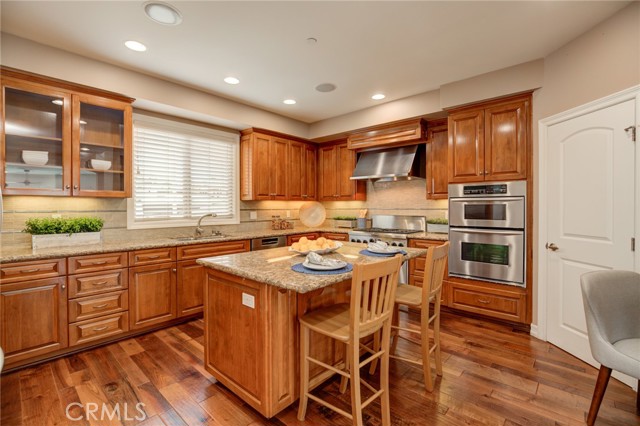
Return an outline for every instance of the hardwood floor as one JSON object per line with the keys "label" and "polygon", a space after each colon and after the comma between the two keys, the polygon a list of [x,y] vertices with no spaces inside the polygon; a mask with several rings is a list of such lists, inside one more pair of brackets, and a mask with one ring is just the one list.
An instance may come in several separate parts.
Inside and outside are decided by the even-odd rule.
{"label": "hardwood floor", "polygon": [[[235,426],[262,425],[349,425],[350,421],[312,402],[308,405],[306,423],[296,420],[297,403],[270,420],[264,419],[215,380],[203,367],[203,321],[197,320],[1,376],[1,424],[5,426],[82,425],[231,425]],[[392,423],[398,426],[421,425],[583,425],[596,380],[597,370],[553,346],[503,325],[443,313],[441,329],[444,377],[438,380],[433,394],[424,391],[422,372],[418,367],[391,360],[391,401]],[[613,378],[606,392],[596,425],[640,425],[640,416],[635,414],[635,392]],[[339,395],[337,379],[315,391],[335,404],[348,407],[349,393]],[[380,425],[379,405],[374,403],[365,410],[365,425]],[[400,339],[399,350],[417,356],[417,347]],[[400,319],[417,327],[418,315],[402,313]],[[114,407],[119,407],[119,415],[113,416]],[[107,409],[100,421],[103,404]],[[369,377],[376,385],[377,377]]]}

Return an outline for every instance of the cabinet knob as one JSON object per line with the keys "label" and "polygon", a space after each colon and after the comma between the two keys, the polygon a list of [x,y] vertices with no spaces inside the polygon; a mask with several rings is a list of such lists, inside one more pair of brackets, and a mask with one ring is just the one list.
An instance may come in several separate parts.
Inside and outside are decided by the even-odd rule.
{"label": "cabinet knob", "polygon": [[177,272],[177,268],[173,268],[172,271],[172,272],[176,273]]}
{"label": "cabinet knob", "polygon": [[66,284],[62,284],[61,287],[62,290],[66,289]]}
{"label": "cabinet knob", "polygon": [[70,189],[70,185],[66,185],[65,188],[66,189],[68,189],[66,190]]}
{"label": "cabinet knob", "polygon": [[73,188],[75,190],[79,189],[78,188],[78,185],[74,185]]}

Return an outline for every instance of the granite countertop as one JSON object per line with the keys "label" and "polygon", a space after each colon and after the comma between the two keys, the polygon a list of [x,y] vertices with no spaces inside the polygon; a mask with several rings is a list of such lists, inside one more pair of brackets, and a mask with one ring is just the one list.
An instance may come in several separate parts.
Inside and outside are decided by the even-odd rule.
{"label": "granite countertop", "polygon": [[124,251],[138,250],[176,246],[183,246],[243,240],[257,238],[292,235],[315,232],[348,233],[348,229],[342,228],[327,228],[301,228],[282,230],[268,230],[226,232],[224,237],[210,238],[205,238],[197,240],[182,241],[172,238],[162,238],[133,240],[121,239],[123,240],[104,241],[100,244],[41,249],[35,250],[30,247],[2,247],[0,255],[0,263],[46,259]]}
{"label": "granite countertop", "polygon": [[[224,237],[185,241],[181,241],[173,238],[162,238],[133,240],[127,239],[105,241],[100,244],[41,249],[35,250],[30,247],[2,247],[0,251],[0,263],[36,260],[114,252],[158,248],[176,246],[184,246],[220,242],[244,240],[248,239],[317,232],[340,233],[349,233],[349,228],[339,228],[323,227],[321,228],[300,228],[284,230],[268,230],[227,232]],[[448,234],[442,234],[421,232],[408,235],[410,239],[423,239],[447,241]]]}
{"label": "granite countertop", "polygon": [[[299,273],[290,269],[293,265],[304,261],[305,257],[289,251],[288,246],[266,250],[249,252],[198,259],[198,263],[207,267],[248,279],[301,293],[305,293],[347,280],[351,279],[352,272],[333,275],[318,275]],[[366,247],[366,244],[354,243],[345,243],[336,252],[324,255],[324,257],[342,260],[354,264],[367,264],[379,262],[388,258],[367,256],[358,253]],[[407,253],[404,257],[405,261],[426,254],[427,249],[403,248]]]}

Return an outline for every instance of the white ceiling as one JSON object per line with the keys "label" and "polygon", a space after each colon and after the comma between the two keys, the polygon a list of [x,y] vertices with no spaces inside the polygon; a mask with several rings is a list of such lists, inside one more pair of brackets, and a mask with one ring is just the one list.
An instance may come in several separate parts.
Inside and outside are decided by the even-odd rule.
{"label": "white ceiling", "polygon": [[[381,92],[387,95],[385,102],[436,89],[441,85],[543,57],[575,38],[629,3],[613,1],[513,1],[483,2],[387,1],[326,2],[320,1],[256,2],[170,1],[183,15],[183,24],[173,27],[156,24],[144,15],[142,1],[1,1],[1,27],[4,32],[192,87],[309,123],[380,104],[370,99],[371,94]],[[123,42],[131,38],[148,45],[148,52],[138,53],[125,49]],[[327,82],[335,84],[338,89],[330,93],[318,93],[314,87]],[[221,81],[230,75],[238,77],[242,82],[234,87]],[[299,102],[291,107],[281,102],[292,97]],[[317,38],[317,44],[311,45],[305,40],[310,37]]]}

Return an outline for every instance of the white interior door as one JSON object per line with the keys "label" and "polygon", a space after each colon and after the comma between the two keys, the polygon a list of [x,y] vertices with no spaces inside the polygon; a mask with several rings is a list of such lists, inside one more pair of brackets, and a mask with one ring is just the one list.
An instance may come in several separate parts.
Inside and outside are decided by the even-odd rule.
{"label": "white interior door", "polygon": [[634,238],[635,205],[635,144],[624,129],[635,124],[635,100],[632,99],[552,125],[548,129],[547,172],[547,244],[555,244],[547,253],[547,340],[564,350],[594,365],[598,365],[592,357],[589,349],[579,276],[590,271],[608,269],[634,270],[634,257],[630,241]]}

